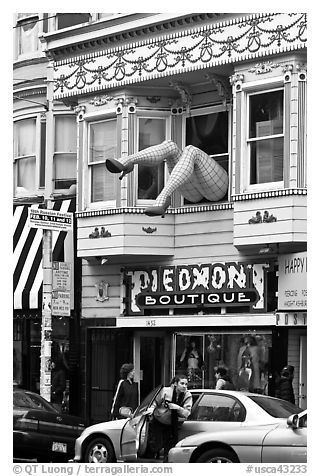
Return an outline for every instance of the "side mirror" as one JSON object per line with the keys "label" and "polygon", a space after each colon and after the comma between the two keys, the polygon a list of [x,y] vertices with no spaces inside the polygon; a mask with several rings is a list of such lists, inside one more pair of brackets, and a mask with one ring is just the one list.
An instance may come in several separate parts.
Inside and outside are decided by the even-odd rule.
{"label": "side mirror", "polygon": [[287,422],[288,426],[289,426],[293,429],[297,429],[299,426],[299,418],[298,414],[293,414],[288,417]]}
{"label": "side mirror", "polygon": [[133,413],[132,414],[132,409],[128,407],[120,407],[119,412],[120,415],[126,418],[131,418]]}

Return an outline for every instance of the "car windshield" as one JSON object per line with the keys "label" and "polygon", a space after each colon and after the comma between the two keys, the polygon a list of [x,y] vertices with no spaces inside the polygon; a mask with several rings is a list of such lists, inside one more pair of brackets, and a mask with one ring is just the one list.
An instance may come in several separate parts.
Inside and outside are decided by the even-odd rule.
{"label": "car windshield", "polygon": [[48,411],[53,412],[57,412],[55,408],[48,402],[40,396],[38,395],[25,392],[13,392],[13,405],[16,407],[21,407],[33,409],[39,409]]}
{"label": "car windshield", "polygon": [[295,413],[299,413],[303,410],[297,406],[287,401],[265,396],[250,396],[248,397],[257,404],[271,416],[277,418],[287,418],[291,415]]}

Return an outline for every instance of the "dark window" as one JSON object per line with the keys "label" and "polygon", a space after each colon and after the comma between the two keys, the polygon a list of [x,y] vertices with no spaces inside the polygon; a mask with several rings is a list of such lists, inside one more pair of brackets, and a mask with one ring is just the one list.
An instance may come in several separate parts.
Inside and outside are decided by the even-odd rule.
{"label": "dark window", "polygon": [[283,400],[277,399],[270,397],[250,396],[251,400],[252,400],[270,415],[276,418],[287,418],[291,415],[295,413],[299,413],[303,410],[297,406],[287,401]]}
{"label": "dark window", "polygon": [[88,22],[89,21],[91,17],[90,13],[57,13],[57,29],[61,29]]}

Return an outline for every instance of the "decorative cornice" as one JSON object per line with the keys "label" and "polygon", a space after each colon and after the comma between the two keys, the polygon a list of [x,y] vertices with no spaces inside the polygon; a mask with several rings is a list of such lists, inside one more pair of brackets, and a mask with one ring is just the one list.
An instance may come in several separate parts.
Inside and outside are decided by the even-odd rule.
{"label": "decorative cornice", "polygon": [[307,189],[302,188],[300,189],[285,189],[260,192],[247,193],[234,195],[231,197],[234,202],[239,201],[259,199],[279,197],[285,196],[300,195],[307,195]]}
{"label": "decorative cornice", "polygon": [[115,99],[113,96],[103,95],[99,96],[95,96],[91,101],[90,99],[90,104],[92,104],[96,106],[101,106],[106,104],[109,102],[110,102]]}
{"label": "decorative cornice", "polygon": [[90,93],[108,88],[124,85],[210,67],[217,65],[242,61],[273,54],[300,49],[306,47],[306,14],[296,13],[286,13],[266,14],[258,13],[239,18],[235,18],[209,25],[193,26],[187,30],[181,30],[158,37],[150,37],[146,39],[106,50],[100,50],[55,62],[55,97],[59,98],[67,96]]}
{"label": "decorative cornice", "polygon": [[[225,203],[208,204],[208,205],[203,204],[199,205],[187,206],[179,208],[169,208],[166,213],[169,214],[177,214],[194,213],[212,211],[218,211],[230,209],[233,209],[233,203],[229,202]],[[144,214],[144,208],[136,207],[126,207],[124,208],[106,209],[96,210],[92,210],[75,212],[76,217],[80,218],[98,216],[112,215],[133,214]]]}
{"label": "decorative cornice", "polygon": [[254,66],[249,69],[248,68],[248,72],[252,72],[256,74],[256,75],[268,73],[277,68],[281,66],[280,64],[274,63],[271,61],[266,61],[264,62],[256,63]]}

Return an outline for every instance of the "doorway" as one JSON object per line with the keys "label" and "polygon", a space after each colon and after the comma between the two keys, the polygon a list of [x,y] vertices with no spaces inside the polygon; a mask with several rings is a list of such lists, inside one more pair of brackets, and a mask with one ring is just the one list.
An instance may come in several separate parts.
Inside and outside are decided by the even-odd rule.
{"label": "doorway", "polygon": [[165,378],[169,370],[169,351],[165,352],[165,336],[163,332],[153,333],[137,332],[134,337],[134,358],[135,372],[139,387],[140,402],[156,387],[161,384],[167,384]]}
{"label": "doorway", "polygon": [[298,404],[300,408],[305,409],[307,408],[307,336],[300,336],[300,362],[299,385],[299,399]]}

